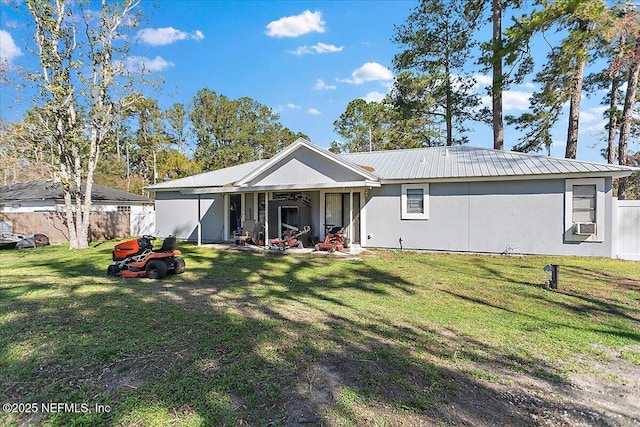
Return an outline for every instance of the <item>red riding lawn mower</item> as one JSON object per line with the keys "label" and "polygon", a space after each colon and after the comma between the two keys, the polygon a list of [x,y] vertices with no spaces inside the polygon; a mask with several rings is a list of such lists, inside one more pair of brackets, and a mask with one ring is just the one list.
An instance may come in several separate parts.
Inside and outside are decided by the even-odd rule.
{"label": "red riding lawn mower", "polygon": [[346,247],[348,243],[348,239],[345,235],[343,227],[339,226],[327,225],[327,230],[324,241],[320,242],[315,245],[315,250],[320,251],[324,251],[335,252],[336,250],[341,251]]}
{"label": "red riding lawn mower", "polygon": [[304,244],[301,239],[298,239],[303,235],[308,234],[311,230],[311,226],[304,226],[302,230],[295,231],[293,230],[288,230],[283,236],[283,238],[270,239],[270,248],[276,248],[282,251],[288,248],[294,248],[302,249],[304,248]]}
{"label": "red riding lawn mower", "polygon": [[160,249],[154,251],[153,246],[151,242],[156,239],[154,236],[144,235],[138,239],[134,239],[121,243],[115,246],[112,254],[112,258],[116,263],[109,266],[106,273],[111,276],[130,278],[136,278],[145,277],[153,279],[162,279],[168,274],[180,274],[184,272],[185,268],[185,262],[183,258],[179,256],[181,252],[175,249],[176,243],[176,237],[170,236],[165,239]]}

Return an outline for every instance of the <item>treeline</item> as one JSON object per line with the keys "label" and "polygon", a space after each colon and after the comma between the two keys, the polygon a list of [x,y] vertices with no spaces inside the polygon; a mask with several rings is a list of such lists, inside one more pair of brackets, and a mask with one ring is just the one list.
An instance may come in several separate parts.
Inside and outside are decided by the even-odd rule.
{"label": "treeline", "polygon": [[[131,96],[122,104],[128,107],[121,110],[112,130],[106,137],[101,149],[101,156],[94,173],[95,183],[139,194],[145,194],[144,186],[273,156],[278,151],[299,137],[309,138],[301,133],[295,133],[281,124],[277,112],[249,98],[230,99],[209,89],[201,89],[188,106],[176,103],[166,110],[160,109],[156,100],[139,95]],[[51,141],[45,112],[37,108],[29,111],[22,122],[15,123],[3,122],[0,134],[0,150],[4,185],[32,180],[52,178],[59,163],[55,147]],[[87,153],[80,153],[83,160]]]}

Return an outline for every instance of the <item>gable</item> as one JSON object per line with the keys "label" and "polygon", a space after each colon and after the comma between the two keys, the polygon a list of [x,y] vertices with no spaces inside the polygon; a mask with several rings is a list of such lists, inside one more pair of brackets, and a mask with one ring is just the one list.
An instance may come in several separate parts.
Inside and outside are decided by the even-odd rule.
{"label": "gable", "polygon": [[245,184],[252,186],[285,186],[326,185],[352,182],[357,181],[366,181],[364,176],[345,166],[304,146],[300,146],[296,149],[274,163],[261,173]]}

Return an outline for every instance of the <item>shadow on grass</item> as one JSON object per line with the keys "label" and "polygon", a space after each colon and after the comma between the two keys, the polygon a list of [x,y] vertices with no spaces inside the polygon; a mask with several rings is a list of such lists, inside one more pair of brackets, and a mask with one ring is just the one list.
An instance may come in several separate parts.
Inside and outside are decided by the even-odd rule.
{"label": "shadow on grass", "polygon": [[[99,248],[83,259],[71,256],[40,260],[52,275],[42,278],[24,278],[0,287],[0,355],[0,399],[10,402],[85,402],[109,405],[110,413],[60,413],[46,416],[51,425],[102,425],[179,424],[204,425],[354,425],[391,424],[534,425],[531,413],[540,414],[557,403],[523,392],[520,401],[531,405],[514,408],[513,401],[500,392],[500,383],[482,380],[482,371],[459,369],[471,362],[499,365],[505,372],[522,371],[521,366],[527,366],[526,375],[562,388],[569,388],[542,359],[510,357],[503,350],[444,329],[397,323],[389,316],[381,316],[379,304],[416,296],[417,285],[397,275],[362,262],[310,256],[298,258],[233,251],[207,251],[186,246],[187,273],[160,281],[95,278],[82,283],[64,284],[64,278],[90,278],[109,263],[111,248]],[[595,409],[576,405],[572,410],[591,414]],[[31,420],[38,425],[43,414],[36,414]],[[23,422],[26,418],[8,418]]]}

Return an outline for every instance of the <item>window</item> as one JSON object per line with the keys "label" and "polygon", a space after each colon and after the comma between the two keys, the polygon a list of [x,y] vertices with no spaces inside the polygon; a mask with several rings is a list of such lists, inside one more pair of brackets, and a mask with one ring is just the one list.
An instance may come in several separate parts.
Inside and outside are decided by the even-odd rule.
{"label": "window", "polygon": [[605,182],[604,178],[594,178],[592,179],[568,179],[565,183],[565,208],[564,231],[565,241],[570,242],[603,242],[605,237]]}
{"label": "window", "polygon": [[407,189],[407,213],[414,214],[424,214],[424,193],[422,189]]}
{"label": "window", "polygon": [[401,218],[404,220],[425,220],[429,218],[429,202],[428,204],[429,187],[428,183],[420,183],[418,184],[403,184],[401,187]]}
{"label": "window", "polygon": [[595,185],[573,185],[573,196],[572,217],[573,223],[584,222],[596,223],[596,197],[597,193]]}

